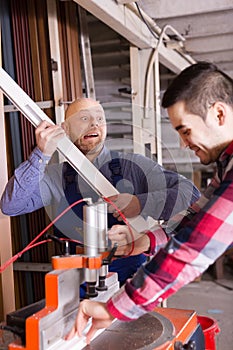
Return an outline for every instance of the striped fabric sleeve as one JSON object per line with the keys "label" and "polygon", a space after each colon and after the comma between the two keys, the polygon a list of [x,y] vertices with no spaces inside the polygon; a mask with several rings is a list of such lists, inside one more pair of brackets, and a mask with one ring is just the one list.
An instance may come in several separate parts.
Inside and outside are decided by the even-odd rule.
{"label": "striped fabric sleeve", "polygon": [[150,240],[150,247],[148,251],[143,253],[145,254],[143,255],[148,255],[150,256],[155,254],[160,248],[165,246],[168,240],[168,237],[162,228],[160,228],[153,232],[151,231],[147,231],[146,233]]}
{"label": "striped fabric sleeve", "polygon": [[108,301],[107,306],[110,313],[119,319],[127,321],[136,319],[146,312],[153,310],[156,305],[196,278],[226,250],[233,240],[233,173],[230,178],[226,179],[214,193],[209,201],[190,221],[183,226],[179,226],[179,231],[170,239],[165,248],[161,249],[148,264],[142,265],[132,280],[128,280],[124,287]]}

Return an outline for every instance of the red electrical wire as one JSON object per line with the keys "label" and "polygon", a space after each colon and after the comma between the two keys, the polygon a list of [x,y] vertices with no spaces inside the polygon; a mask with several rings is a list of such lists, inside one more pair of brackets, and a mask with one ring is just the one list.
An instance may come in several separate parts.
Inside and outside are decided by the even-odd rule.
{"label": "red electrical wire", "polygon": [[73,207],[78,204],[84,201],[84,198],[73,203],[64,210],[53,220],[31,241],[25,248],[16,254],[3,264],[0,268],[0,273],[2,273],[8,266],[14,262],[20,257],[27,251],[32,248],[36,246],[35,243],[50,227],[68,211]]}
{"label": "red electrical wire", "polygon": [[4,263],[0,268],[0,273],[2,273],[8,266],[14,262],[24,253],[28,250],[35,247],[41,245],[39,244],[43,244],[51,241],[51,239],[47,239],[49,240],[45,240],[35,243],[34,245],[30,246],[29,245],[23,249],[24,250],[20,252],[15,255]]}
{"label": "red electrical wire", "polygon": [[126,255],[123,256],[125,257],[130,256],[132,253],[134,249],[134,238],[133,233],[128,221],[124,215],[120,210],[110,199],[106,197],[102,197],[106,202],[111,204],[118,213],[122,218],[125,224],[128,226],[132,241],[131,239],[131,248],[130,252]]}
{"label": "red electrical wire", "polygon": [[[36,243],[37,240],[52,226],[68,211],[73,207],[76,205],[80,204],[82,202],[86,199],[82,199],[75,202],[70,205],[65,209],[53,220],[28,244],[25,248],[16,254],[8,260],[1,266],[0,267],[0,273],[2,273],[8,266],[14,262],[20,257],[27,251],[41,244],[47,243],[48,242],[52,240],[47,240],[41,241]],[[112,205],[122,218],[125,223],[128,227],[132,238],[132,248],[130,252],[127,256],[131,254],[132,253],[134,249],[134,245],[133,234],[130,226],[126,218],[116,205],[112,202],[109,198],[103,197],[104,200]],[[81,242],[77,241],[75,242],[79,243]]]}

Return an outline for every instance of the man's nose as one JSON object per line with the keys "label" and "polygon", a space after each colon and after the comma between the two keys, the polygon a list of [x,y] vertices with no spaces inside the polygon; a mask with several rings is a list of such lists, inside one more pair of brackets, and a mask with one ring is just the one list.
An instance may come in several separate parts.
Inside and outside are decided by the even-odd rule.
{"label": "man's nose", "polygon": [[180,147],[183,148],[188,148],[189,147],[189,143],[187,139],[186,141],[186,139],[182,137],[180,140]]}
{"label": "man's nose", "polygon": [[93,117],[91,119],[91,126],[98,126],[99,124],[99,122],[97,118]]}

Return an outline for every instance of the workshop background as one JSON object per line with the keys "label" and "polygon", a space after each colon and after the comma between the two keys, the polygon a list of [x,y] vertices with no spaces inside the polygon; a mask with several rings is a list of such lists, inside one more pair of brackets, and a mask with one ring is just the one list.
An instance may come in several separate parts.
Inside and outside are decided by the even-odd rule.
{"label": "workshop background", "polygon": [[[108,124],[108,136],[107,143],[109,148],[141,153],[155,158],[166,167],[177,171],[192,179],[201,191],[205,187],[214,170],[214,166],[203,167],[192,153],[181,148],[178,136],[172,129],[166,117],[166,113],[160,107],[160,99],[164,90],[175,75],[188,65],[200,60],[207,60],[216,64],[227,74],[233,78],[233,0],[209,0],[205,1],[177,0],[148,0],[135,2],[123,0],[79,0],[73,1],[43,0],[1,0],[1,47],[0,58],[2,66],[44,111],[53,121],[58,123],[62,120],[67,103],[82,95],[96,98],[102,103],[105,110]],[[168,302],[169,306],[184,308],[194,308],[199,312],[212,313],[224,330],[219,334],[217,342],[219,349],[231,350],[233,341],[232,330],[228,329],[226,319],[231,320],[233,315],[232,296],[232,261],[229,251],[199,280],[182,290]],[[21,257],[1,275],[0,294],[0,321],[9,312],[44,298],[44,275],[50,268],[50,257],[56,253],[57,247],[52,244],[38,247],[26,253]],[[34,128],[0,92],[1,105],[0,134],[1,165],[0,188],[1,194],[7,181],[17,165],[27,158],[35,144]],[[43,208],[34,213],[11,218],[5,216],[0,213],[1,231],[0,240],[0,265],[25,246],[48,224],[49,220]],[[190,296],[185,303],[187,292]],[[212,303],[209,307],[206,298]],[[221,296],[216,300],[217,292]]]}

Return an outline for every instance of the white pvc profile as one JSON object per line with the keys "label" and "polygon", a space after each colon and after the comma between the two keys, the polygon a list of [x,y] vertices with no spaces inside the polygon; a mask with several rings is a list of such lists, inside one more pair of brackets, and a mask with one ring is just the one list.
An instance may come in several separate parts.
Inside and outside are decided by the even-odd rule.
{"label": "white pvc profile", "polygon": [[[64,156],[66,160],[84,179],[95,191],[98,194],[102,197],[108,197],[119,194],[117,190],[99,171],[86,157],[70,140],[67,136],[64,136],[57,145],[57,150]],[[3,92],[27,119],[31,122],[34,127],[36,127],[44,120],[48,121],[49,123],[54,124],[53,122],[40,108],[23,90],[6,72],[3,68],[0,68],[0,88]],[[135,229],[139,232],[147,229],[147,225],[145,221],[141,216],[137,216],[128,220],[131,226],[136,228]]]}
{"label": "white pvc profile", "polygon": [[[99,195],[107,197],[120,193],[115,188],[81,152],[70,140],[66,135],[58,144],[57,149],[75,169]],[[52,124],[55,124],[53,122],[22,89],[4,70],[3,68],[0,68],[0,88],[24,116],[36,127],[40,124],[41,121],[45,120]]]}

